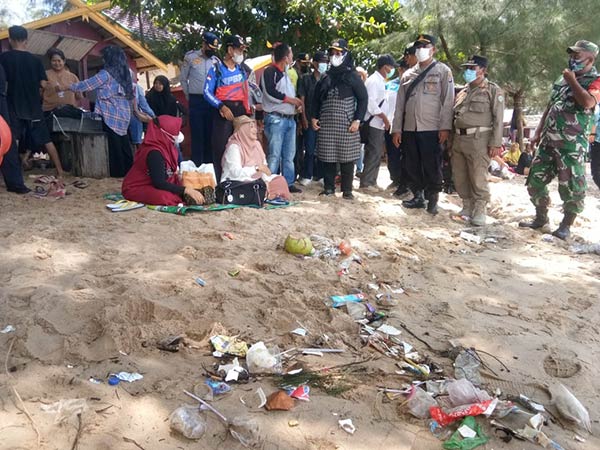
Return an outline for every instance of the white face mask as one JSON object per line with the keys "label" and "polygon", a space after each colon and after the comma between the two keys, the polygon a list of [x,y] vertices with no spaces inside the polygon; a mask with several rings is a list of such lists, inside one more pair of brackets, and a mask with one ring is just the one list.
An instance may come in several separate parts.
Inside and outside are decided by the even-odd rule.
{"label": "white face mask", "polygon": [[344,59],[344,55],[333,55],[331,58],[331,64],[333,67],[337,67],[341,65]]}
{"label": "white face mask", "polygon": [[234,53],[233,59],[234,63],[239,64],[240,64],[244,61],[244,57],[243,53],[239,54],[238,53]]}
{"label": "white face mask", "polygon": [[181,144],[184,140],[184,134],[180,131],[178,135],[176,136],[172,135],[163,129],[161,127],[161,131],[169,137],[171,141],[175,144]]}
{"label": "white face mask", "polygon": [[320,74],[324,74],[327,70],[328,68],[328,64],[326,63],[319,63],[318,66],[318,71]]}
{"label": "white face mask", "polygon": [[418,62],[423,62],[428,60],[431,56],[431,49],[429,48],[417,48],[415,54]]}

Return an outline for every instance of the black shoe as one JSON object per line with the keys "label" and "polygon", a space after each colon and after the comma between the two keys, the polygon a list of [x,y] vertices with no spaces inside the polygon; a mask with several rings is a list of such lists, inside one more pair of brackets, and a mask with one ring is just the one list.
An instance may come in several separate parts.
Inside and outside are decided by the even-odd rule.
{"label": "black shoe", "polygon": [[552,235],[562,240],[567,240],[570,236],[570,226],[573,224],[577,214],[569,213],[565,213],[564,217],[558,229],[553,232]]}
{"label": "black shoe", "polygon": [[12,193],[21,194],[26,194],[30,192],[32,190],[25,186],[20,186],[22,187],[12,188],[7,188],[7,191]]}
{"label": "black shoe", "polygon": [[360,172],[358,170],[355,174],[355,178],[356,177],[360,179],[362,177],[363,173],[364,172]]}
{"label": "black shoe", "polygon": [[413,199],[405,201],[402,202],[402,206],[409,209],[421,209],[426,207],[424,198],[419,196],[415,196]]}
{"label": "black shoe", "polygon": [[395,191],[393,194],[393,195],[397,197],[401,197],[408,193],[409,191],[409,189],[405,186],[400,185]]}
{"label": "black shoe", "polygon": [[539,229],[544,227],[549,222],[546,208],[538,207],[536,210],[536,216],[533,220],[527,221],[522,221],[518,223],[519,227],[524,228]]}
{"label": "black shoe", "polygon": [[292,193],[302,193],[303,191],[294,185],[290,185],[289,188],[289,192]]}
{"label": "black shoe", "polygon": [[432,215],[436,215],[438,214],[438,210],[437,205],[439,199],[439,195],[440,194],[436,193],[434,194],[430,194],[428,197],[428,202],[426,211],[430,214]]}
{"label": "black shoe", "polygon": [[335,195],[335,191],[326,189],[319,193],[319,196],[333,196]]}
{"label": "black shoe", "polygon": [[352,192],[344,192],[342,198],[348,200],[354,200],[355,197],[354,196]]}

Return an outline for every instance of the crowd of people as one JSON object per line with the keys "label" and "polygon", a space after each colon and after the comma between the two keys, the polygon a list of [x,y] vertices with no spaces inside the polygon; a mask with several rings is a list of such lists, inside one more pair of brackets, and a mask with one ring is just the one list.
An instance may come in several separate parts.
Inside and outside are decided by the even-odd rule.
{"label": "crowd of people", "polygon": [[[353,199],[353,179],[358,176],[363,192],[381,192],[378,182],[379,168],[385,153],[395,196],[413,195],[401,204],[408,209],[424,209],[433,216],[438,213],[439,193],[453,186],[463,202],[460,215],[477,227],[485,224],[490,193],[488,184],[490,172],[505,179],[514,173],[527,176],[527,187],[537,214],[533,221],[519,223],[522,227],[540,228],[548,224],[548,183],[557,175],[565,216],[555,235],[565,240],[577,214],[581,212],[586,188],[584,162],[589,145],[594,180],[600,184],[600,142],[595,127],[600,91],[600,78],[594,66],[599,49],[595,44],[583,40],[568,48],[568,66],[554,85],[549,104],[533,136],[523,147],[503,141],[505,97],[501,88],[488,78],[489,60],[476,54],[462,64],[464,85],[456,88],[451,68],[436,59],[436,37],[422,33],[406,48],[400,61],[387,54],[377,58],[374,72],[370,75],[356,65],[346,39],[337,39],[324,51],[294,55],[291,46],[281,42],[270,45],[273,59],[257,82],[257,74],[245,63],[249,42],[236,34],[224,37],[223,44],[215,33],[204,32],[201,48],[185,54],[179,81],[188,103],[191,134],[191,158],[196,165],[213,163],[217,183],[227,180],[286,183],[288,193],[302,193],[301,187],[322,179],[322,196],[333,196],[339,183],[343,199]],[[181,117],[187,113],[171,93],[170,80],[159,75],[145,96],[121,48],[112,45],[101,50],[105,66],[91,78],[81,81],[66,68],[64,55],[58,48],[49,50],[50,69],[45,71],[40,60],[26,50],[27,30],[16,25],[8,30],[12,50],[0,55],[0,92],[6,84],[6,96],[0,99],[0,113],[10,125],[15,140],[1,166],[8,191],[22,193],[29,191],[23,182],[19,154],[42,148],[49,154],[60,177],[63,171],[46,123],[49,117],[75,114],[83,92],[96,91],[95,111],[102,119],[108,142],[111,177],[124,177],[123,192],[128,199],[149,203],[176,204],[182,201],[203,203],[203,194],[182,186],[177,174],[180,161]]]}

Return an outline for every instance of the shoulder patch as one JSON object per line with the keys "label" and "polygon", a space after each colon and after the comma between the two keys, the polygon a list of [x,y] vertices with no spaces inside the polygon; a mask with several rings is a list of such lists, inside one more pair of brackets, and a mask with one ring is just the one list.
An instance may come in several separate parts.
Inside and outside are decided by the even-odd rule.
{"label": "shoulder patch", "polygon": [[499,95],[497,98],[497,99],[499,102],[503,102],[504,101],[504,97],[503,95]]}

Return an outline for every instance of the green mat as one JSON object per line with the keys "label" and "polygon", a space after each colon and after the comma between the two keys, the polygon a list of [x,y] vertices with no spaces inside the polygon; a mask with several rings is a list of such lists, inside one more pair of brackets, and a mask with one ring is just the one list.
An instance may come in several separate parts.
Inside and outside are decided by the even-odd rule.
{"label": "green mat", "polygon": [[186,213],[198,211],[201,212],[218,211],[234,209],[247,207],[250,208],[270,210],[284,208],[295,205],[296,201],[287,205],[272,205],[266,204],[262,207],[254,205],[247,205],[247,206],[228,204],[230,205],[224,205],[216,204],[208,206],[202,206],[198,205],[190,206],[159,206],[147,205],[147,208],[156,211],[180,215],[186,215]]}

